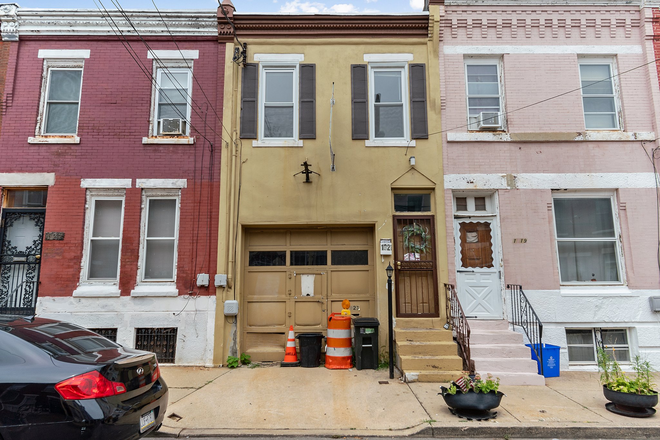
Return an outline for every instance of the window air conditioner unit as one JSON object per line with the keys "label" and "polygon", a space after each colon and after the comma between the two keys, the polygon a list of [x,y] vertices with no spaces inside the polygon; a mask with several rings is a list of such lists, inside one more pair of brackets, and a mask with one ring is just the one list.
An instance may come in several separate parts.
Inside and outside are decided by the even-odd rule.
{"label": "window air conditioner unit", "polygon": [[165,119],[159,119],[159,134],[166,135],[182,135],[182,120],[179,118],[173,118]]}
{"label": "window air conditioner unit", "polygon": [[496,112],[480,112],[477,122],[478,128],[480,130],[486,130],[501,129],[502,126],[500,114]]}

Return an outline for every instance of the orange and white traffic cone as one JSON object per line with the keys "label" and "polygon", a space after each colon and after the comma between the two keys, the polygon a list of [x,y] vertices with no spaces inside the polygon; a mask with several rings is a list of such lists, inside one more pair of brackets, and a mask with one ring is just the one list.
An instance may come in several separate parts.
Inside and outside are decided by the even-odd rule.
{"label": "orange and white traffic cone", "polygon": [[281,363],[281,367],[295,367],[300,366],[300,364],[297,357],[295,340],[293,327],[291,324],[289,331],[288,339],[286,345],[284,361]]}

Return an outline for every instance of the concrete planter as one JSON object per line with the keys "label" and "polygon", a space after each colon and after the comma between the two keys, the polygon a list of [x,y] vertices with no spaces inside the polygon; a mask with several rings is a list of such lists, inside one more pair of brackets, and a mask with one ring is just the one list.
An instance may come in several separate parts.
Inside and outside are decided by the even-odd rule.
{"label": "concrete planter", "polygon": [[617,414],[632,417],[650,417],[656,412],[653,407],[657,405],[658,401],[658,394],[652,395],[641,395],[610,390],[603,384],[603,391],[604,397],[611,402],[606,405],[606,409]]}

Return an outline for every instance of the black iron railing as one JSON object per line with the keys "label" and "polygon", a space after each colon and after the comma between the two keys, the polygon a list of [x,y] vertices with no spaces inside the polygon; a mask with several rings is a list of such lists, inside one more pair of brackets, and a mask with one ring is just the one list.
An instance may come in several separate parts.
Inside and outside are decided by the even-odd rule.
{"label": "black iron railing", "polygon": [[25,315],[34,315],[35,311],[38,292],[39,266],[39,260],[33,256],[29,256],[21,258],[3,255],[0,255],[0,314]]}
{"label": "black iron railing", "polygon": [[467,371],[472,375],[475,371],[474,361],[471,359],[470,348],[470,327],[457,295],[454,285],[445,283],[446,301],[446,309],[447,323],[446,328],[451,327],[460,350],[460,354],[463,361],[463,370]]}
{"label": "black iron railing", "polygon": [[528,339],[532,349],[536,355],[540,366],[540,374],[543,375],[543,347],[542,342],[543,324],[531,305],[524,292],[521,285],[510,284],[506,286],[511,292],[512,314],[512,324],[521,327]]}

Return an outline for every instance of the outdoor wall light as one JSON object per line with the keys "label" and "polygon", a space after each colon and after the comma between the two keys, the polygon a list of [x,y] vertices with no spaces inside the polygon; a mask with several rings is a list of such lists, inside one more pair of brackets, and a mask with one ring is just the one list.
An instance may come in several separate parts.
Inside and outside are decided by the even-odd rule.
{"label": "outdoor wall light", "polygon": [[409,161],[411,166],[415,166],[416,162],[415,156],[411,156],[409,159]]}

